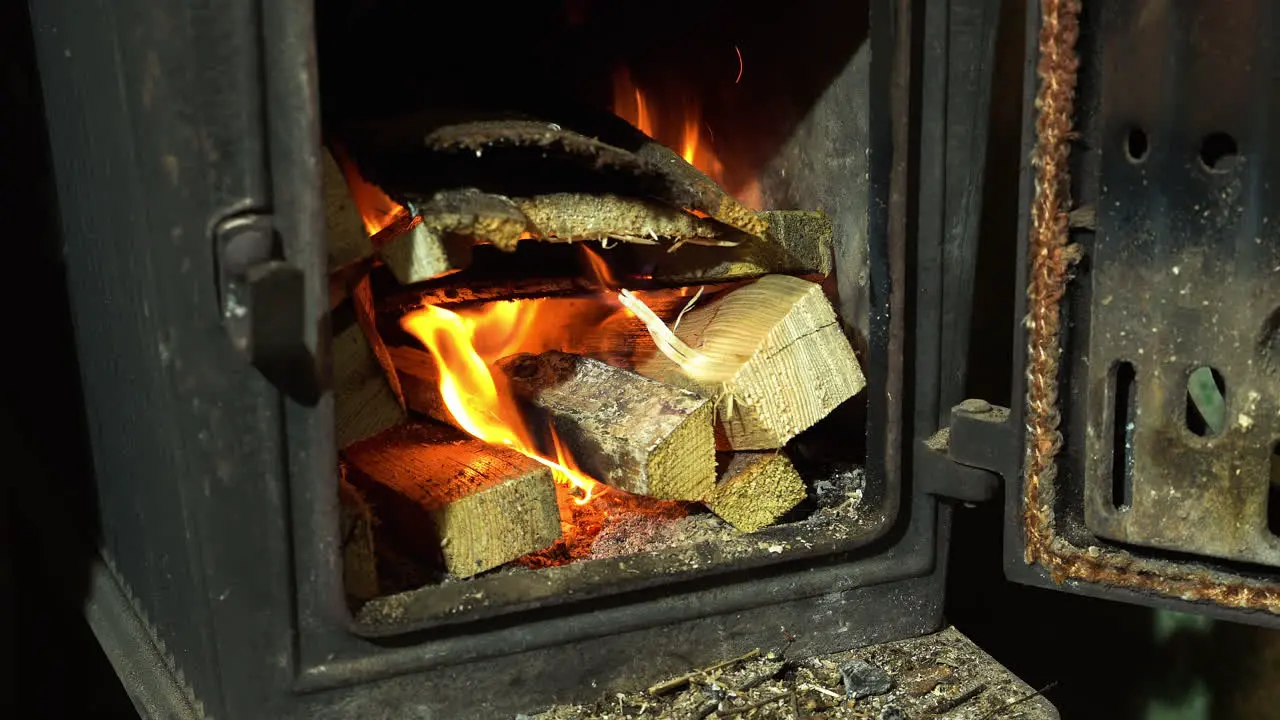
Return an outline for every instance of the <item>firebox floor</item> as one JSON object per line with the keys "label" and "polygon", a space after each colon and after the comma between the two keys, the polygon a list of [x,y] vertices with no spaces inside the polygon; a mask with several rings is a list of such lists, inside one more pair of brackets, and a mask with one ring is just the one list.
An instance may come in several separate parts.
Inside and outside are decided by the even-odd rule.
{"label": "firebox floor", "polygon": [[952,626],[934,634],[793,662],[767,652],[756,652],[714,668],[692,669],[690,673],[631,694],[620,694],[589,705],[563,705],[532,716],[518,716],[517,720],[637,720],[727,718],[750,720],[907,720],[945,718],[952,720],[1052,720],[1060,717],[1046,697],[1022,681]]}

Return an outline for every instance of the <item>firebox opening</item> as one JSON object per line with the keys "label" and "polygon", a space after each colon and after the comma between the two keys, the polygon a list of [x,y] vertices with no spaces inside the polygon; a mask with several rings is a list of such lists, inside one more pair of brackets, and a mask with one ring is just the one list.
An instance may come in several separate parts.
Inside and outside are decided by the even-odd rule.
{"label": "firebox opening", "polygon": [[[872,538],[884,522],[865,464],[866,389],[866,91],[865,10],[842,3],[802,3],[762,23],[731,3],[633,5],[574,1],[556,7],[484,9],[382,0],[317,3],[336,422],[346,588],[367,628],[454,618],[463,610],[493,612],[653,584],[668,579],[845,550]],[[807,32],[830,22],[847,22],[850,34]],[[405,592],[416,598],[412,620],[405,618]]]}

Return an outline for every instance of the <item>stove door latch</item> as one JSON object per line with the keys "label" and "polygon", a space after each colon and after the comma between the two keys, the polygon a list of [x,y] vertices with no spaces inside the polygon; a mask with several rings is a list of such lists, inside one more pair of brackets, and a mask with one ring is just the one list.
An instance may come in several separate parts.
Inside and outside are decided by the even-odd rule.
{"label": "stove door latch", "polygon": [[983,502],[992,499],[1000,487],[1000,479],[1015,477],[1020,466],[1018,449],[1019,437],[1011,422],[1009,409],[993,405],[983,400],[968,399],[952,407],[949,425],[921,443],[916,455],[917,469],[915,476],[927,493],[971,503]]}
{"label": "stove door latch", "polygon": [[321,372],[315,354],[307,343],[305,276],[302,270],[284,259],[281,244],[268,214],[250,212],[235,215],[219,222],[214,233],[220,311],[223,324],[234,348],[280,391],[300,404],[314,406],[322,394]]}

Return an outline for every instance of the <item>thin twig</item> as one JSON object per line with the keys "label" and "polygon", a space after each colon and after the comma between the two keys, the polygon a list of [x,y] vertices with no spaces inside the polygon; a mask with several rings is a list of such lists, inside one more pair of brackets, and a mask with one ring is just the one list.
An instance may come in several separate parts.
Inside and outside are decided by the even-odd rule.
{"label": "thin twig", "polygon": [[949,711],[975,698],[987,689],[986,683],[978,683],[955,696],[943,699],[928,709],[928,712],[933,715],[938,715]]}
{"label": "thin twig", "polygon": [[1039,689],[1035,690],[994,709],[989,713],[983,716],[980,720],[991,720],[1000,714],[1012,707],[1042,695],[1056,686],[1059,682],[1054,680]]}
{"label": "thin twig", "polygon": [[785,699],[789,696],[794,696],[793,691],[787,691],[775,695],[769,698],[742,706],[725,710],[720,713],[720,718],[726,718],[768,705],[774,702]]}
{"label": "thin twig", "polygon": [[806,683],[800,686],[800,690],[812,690],[833,698],[840,700],[844,700],[846,696],[844,695],[816,685]]}
{"label": "thin twig", "polygon": [[689,683],[692,679],[729,666],[741,662],[757,657],[760,653],[760,649],[756,648],[742,656],[713,665],[706,668],[696,670],[681,676],[661,682],[650,687],[646,692],[653,697],[679,688]]}

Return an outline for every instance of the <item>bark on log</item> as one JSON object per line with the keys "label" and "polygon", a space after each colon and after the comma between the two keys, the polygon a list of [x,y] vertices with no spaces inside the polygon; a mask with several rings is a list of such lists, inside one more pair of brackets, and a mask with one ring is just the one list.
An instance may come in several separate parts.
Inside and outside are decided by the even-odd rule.
{"label": "bark on log", "polygon": [[[633,493],[674,500],[701,500],[712,490],[715,481],[712,403],[690,392],[665,385],[587,357],[553,351],[538,355],[522,354],[500,360],[496,369],[505,379],[538,452],[546,457],[556,458],[556,439],[580,471],[603,483]],[[445,422],[455,423],[440,397],[436,365],[430,353],[403,347],[389,349],[410,408]]]}
{"label": "bark on log", "polygon": [[710,362],[683,368],[661,352],[638,366],[638,372],[665,383],[693,389],[718,400],[720,450],[758,450],[779,448],[796,435],[816,423],[864,387],[866,381],[832,307],[817,284],[785,275],[769,275],[689,311],[682,320],[674,335]]}
{"label": "bark on log", "polygon": [[649,276],[652,281],[666,285],[689,285],[706,282],[719,282],[759,277],[768,274],[785,274],[824,279],[832,273],[833,226],[829,218],[822,213],[798,211],[769,211],[760,214],[770,223],[765,238],[742,235],[743,241],[733,247],[710,247],[687,245],[672,250],[669,246],[624,246],[617,249],[616,267]]}
{"label": "bark on log", "polygon": [[376,509],[380,522],[385,523],[400,544],[424,557],[438,559],[452,575],[467,578],[553,544],[562,534],[553,476],[547,467],[512,450],[493,446],[443,426],[412,423],[403,425],[349,447],[343,452],[353,484],[363,490]]}
{"label": "bark on log", "polygon": [[471,187],[510,197],[525,197],[562,192],[597,192],[637,198],[648,197],[675,208],[693,209],[749,234],[762,236],[768,227],[766,219],[742,205],[716,183],[677,154],[609,113],[605,113],[620,132],[610,137],[626,144],[626,148],[547,122],[515,117],[459,122],[453,117],[421,115],[403,117],[353,131],[349,140],[362,174],[398,198],[425,199],[446,188]]}
{"label": "bark on log", "polygon": [[661,239],[684,242],[697,245],[732,246],[752,237],[709,219],[700,218],[681,209],[646,200],[607,194],[559,193],[518,199],[514,201],[529,220],[531,234],[538,239],[564,242],[615,239],[631,243],[657,245]]}
{"label": "bark on log", "polygon": [[713,492],[704,500],[704,504],[714,513],[742,532],[749,533],[771,525],[806,498],[805,484],[788,457],[781,451],[727,453],[721,454],[719,479]]}

